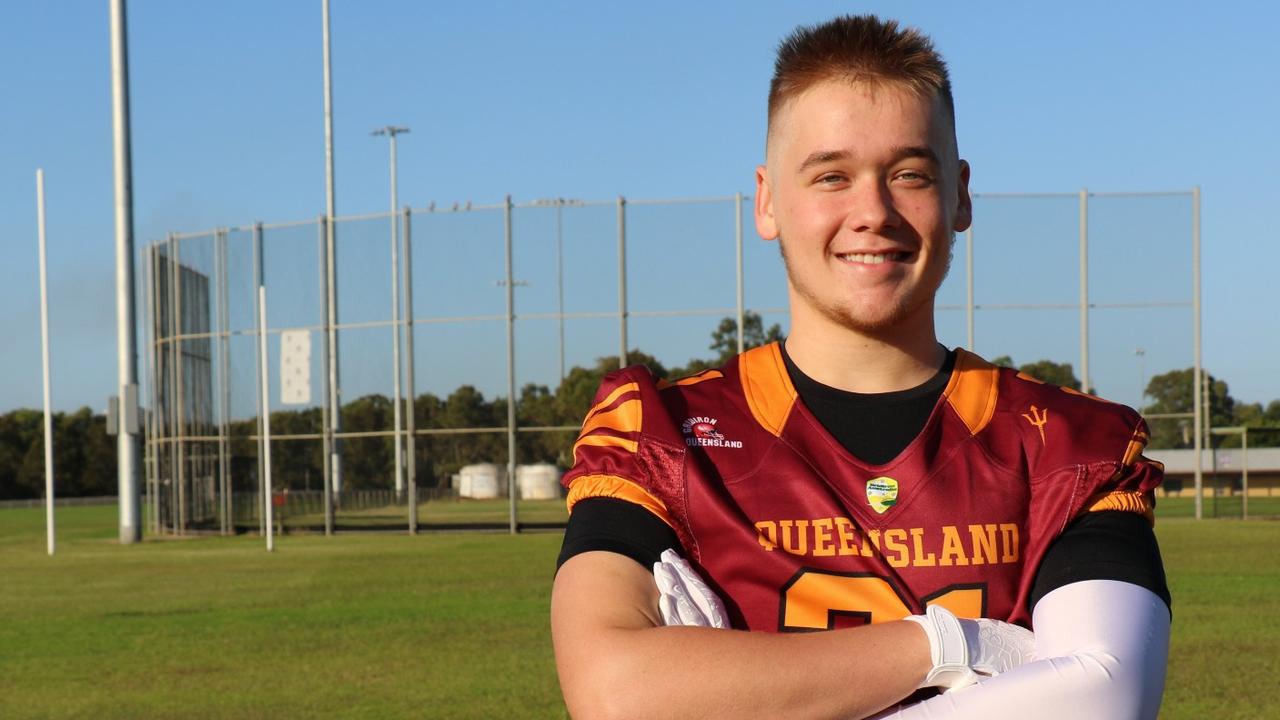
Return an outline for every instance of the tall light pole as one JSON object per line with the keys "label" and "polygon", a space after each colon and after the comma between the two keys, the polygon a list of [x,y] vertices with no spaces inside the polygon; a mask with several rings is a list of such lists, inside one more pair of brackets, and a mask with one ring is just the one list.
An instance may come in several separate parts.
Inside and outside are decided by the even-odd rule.
{"label": "tall light pole", "polygon": [[129,545],[141,539],[140,496],[138,462],[140,448],[136,406],[137,391],[136,314],[134,287],[132,193],[127,47],[127,18],[125,0],[110,0],[110,34],[114,175],[117,346],[119,409],[117,442],[118,462],[119,542]]}
{"label": "tall light pole", "polygon": [[337,334],[338,314],[336,260],[333,118],[329,0],[322,0],[322,20],[326,185],[325,252],[326,295],[325,336],[326,357],[328,366],[327,399],[329,422],[325,435],[328,440],[328,461],[330,477],[326,478],[325,513],[326,536],[333,533],[334,496],[342,491],[342,458],[339,434],[341,430],[341,398],[339,392],[339,378]]}
{"label": "tall light pole", "polygon": [[537,206],[553,206],[556,210],[556,241],[557,275],[557,311],[559,350],[559,377],[562,382],[566,376],[565,365],[565,332],[563,244],[563,210],[566,205],[580,207],[584,204],[584,200],[576,199],[554,198],[556,199],[539,199],[533,202]]}
{"label": "tall light pole", "polygon": [[372,136],[385,136],[389,137],[390,159],[390,211],[392,316],[393,388],[394,403],[393,407],[395,472],[394,483],[397,499],[404,496],[404,467],[401,407],[400,309],[398,246],[398,232],[397,147],[397,135],[410,132],[408,127],[388,125],[373,131]]}

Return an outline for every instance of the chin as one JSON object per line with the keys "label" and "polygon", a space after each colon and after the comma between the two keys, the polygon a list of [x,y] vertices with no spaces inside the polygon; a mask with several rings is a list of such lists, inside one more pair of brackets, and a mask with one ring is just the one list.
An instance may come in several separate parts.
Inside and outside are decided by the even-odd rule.
{"label": "chin", "polygon": [[878,305],[874,307],[837,307],[823,308],[823,313],[828,319],[845,328],[864,335],[877,335],[904,327],[912,317],[922,310],[927,303],[903,301],[898,301],[891,304]]}
{"label": "chin", "polygon": [[848,313],[836,313],[827,316],[843,327],[864,335],[877,335],[900,325],[902,318],[899,314],[871,316]]}

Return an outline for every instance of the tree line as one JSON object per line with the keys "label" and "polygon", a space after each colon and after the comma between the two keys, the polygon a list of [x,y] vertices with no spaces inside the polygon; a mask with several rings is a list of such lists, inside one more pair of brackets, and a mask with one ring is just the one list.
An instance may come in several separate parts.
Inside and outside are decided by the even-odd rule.
{"label": "tree line", "polygon": [[[421,431],[487,427],[491,431],[418,435],[413,444],[418,487],[445,487],[463,465],[480,462],[507,462],[507,398],[487,398],[477,388],[465,384],[443,398],[429,393],[418,395],[413,403],[415,427]],[[59,496],[113,495],[116,491],[116,439],[107,435],[105,417],[86,408],[54,415],[55,493]],[[598,359],[592,367],[573,367],[554,390],[545,385],[527,384],[519,390],[516,408],[517,425],[522,428],[576,427],[586,413],[603,376],[619,368],[619,359],[614,356]],[[18,409],[0,416],[0,499],[38,498],[44,493],[43,416],[39,410]],[[391,438],[369,437],[343,440],[344,483],[350,489],[387,488],[395,464]],[[272,444],[274,484],[295,489],[319,489],[323,471],[322,443],[318,440],[281,440]],[[1267,404],[1238,402],[1230,396],[1227,382],[1206,373],[1212,427],[1280,428],[1280,399]],[[657,377],[679,377],[723,364],[737,352],[737,320],[724,318],[711,334],[710,355],[679,367],[667,367],[640,349],[629,352],[628,362],[647,365]],[[1154,415],[1192,412],[1192,368],[1152,376],[1147,386],[1143,414]],[[577,431],[525,431],[517,434],[517,456],[520,463],[548,462],[564,469],[572,464],[571,449]],[[230,423],[231,474],[237,491],[255,489],[257,474],[257,420],[252,417]],[[378,394],[361,397],[341,407],[344,432],[383,431],[393,426],[394,402]],[[324,421],[320,408],[275,411],[271,415],[272,436],[321,434]],[[1042,360],[1017,366],[1007,355],[993,361],[1054,384],[1082,389],[1071,364]],[[1151,420],[1151,449],[1193,447],[1189,420]],[[782,338],[780,326],[765,327],[758,314],[746,313],[743,338],[748,349]],[[215,445],[188,445],[188,457],[213,456]],[[1239,446],[1239,436],[1213,438],[1215,447]],[[1264,434],[1255,444],[1275,445],[1280,432]]]}

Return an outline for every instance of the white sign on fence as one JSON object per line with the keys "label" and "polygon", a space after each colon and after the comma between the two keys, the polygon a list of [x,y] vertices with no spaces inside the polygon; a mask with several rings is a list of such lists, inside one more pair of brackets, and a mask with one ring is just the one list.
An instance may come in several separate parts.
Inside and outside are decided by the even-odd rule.
{"label": "white sign on fence", "polygon": [[288,405],[307,404],[311,402],[310,364],[311,358],[311,336],[309,330],[287,330],[281,332],[281,364],[280,371],[281,403]]}

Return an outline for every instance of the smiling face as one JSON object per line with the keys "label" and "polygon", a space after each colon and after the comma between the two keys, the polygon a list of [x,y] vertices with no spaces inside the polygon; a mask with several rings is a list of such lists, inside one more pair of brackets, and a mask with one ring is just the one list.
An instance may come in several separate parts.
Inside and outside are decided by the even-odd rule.
{"label": "smiling face", "polygon": [[817,83],[782,106],[771,121],[766,165],[758,168],[754,218],[761,237],[779,240],[787,269],[793,333],[815,326],[852,330],[863,335],[878,336],[913,327],[932,334],[933,300],[949,266],[953,234],[968,228],[971,217],[967,164],[958,159],[952,123],[940,98],[923,96],[902,84],[831,79]]}

